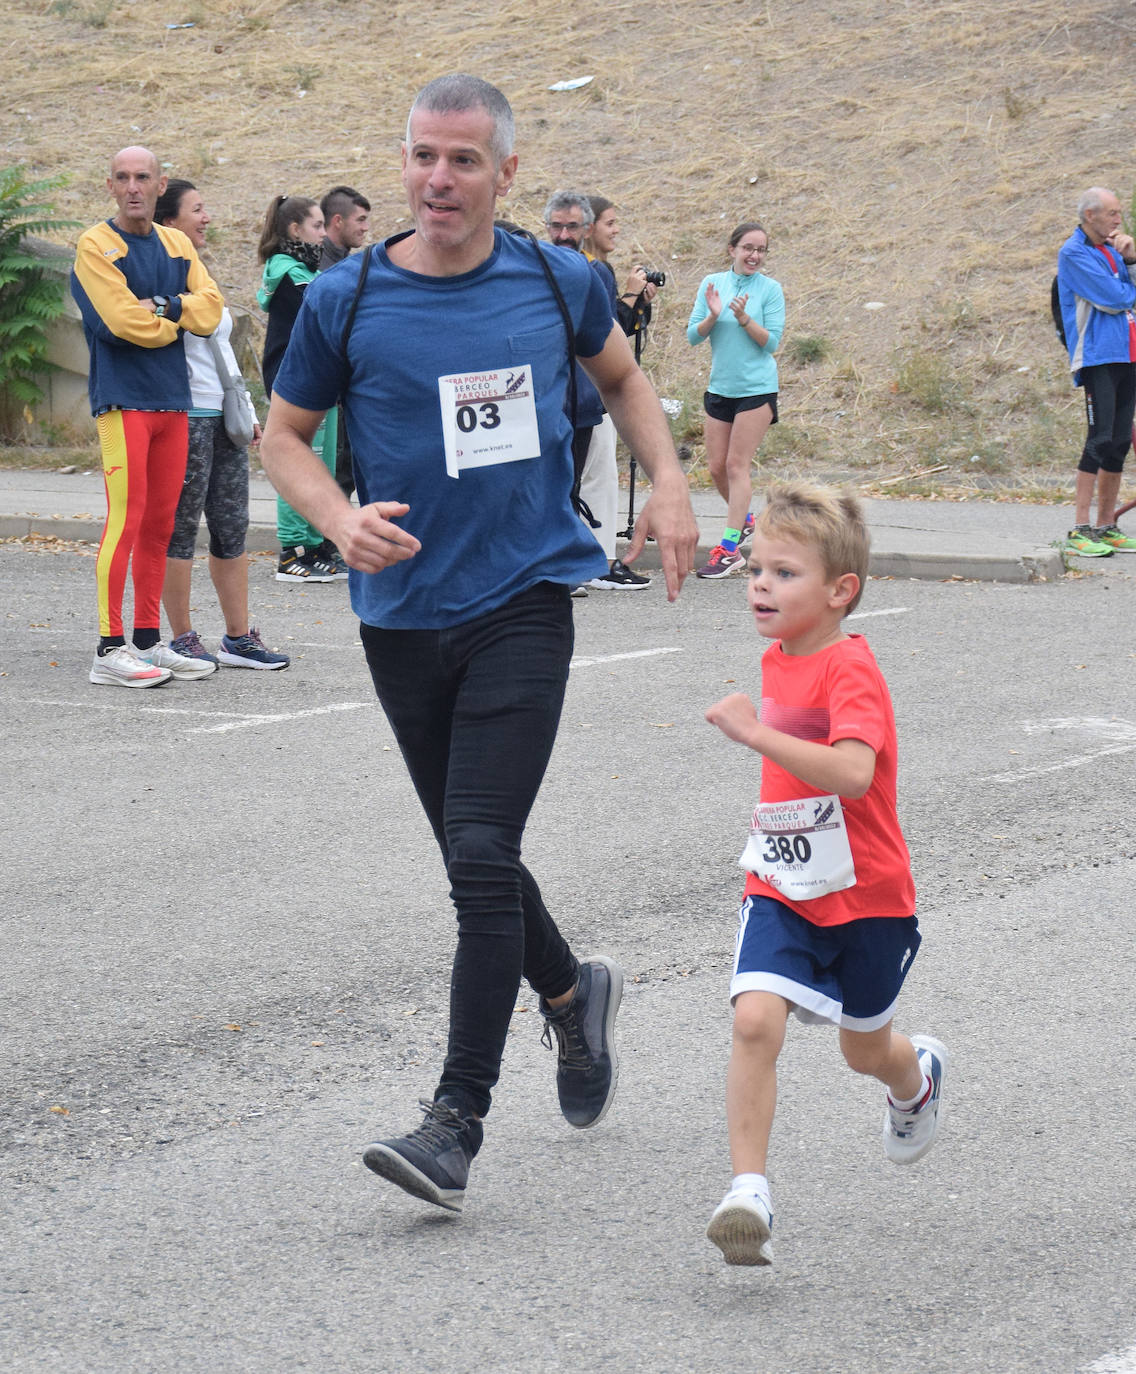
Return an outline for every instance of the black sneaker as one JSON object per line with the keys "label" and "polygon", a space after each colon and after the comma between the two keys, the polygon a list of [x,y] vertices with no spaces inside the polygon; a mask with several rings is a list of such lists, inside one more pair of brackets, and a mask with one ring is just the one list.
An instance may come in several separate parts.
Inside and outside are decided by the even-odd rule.
{"label": "black sneaker", "polygon": [[425,1115],[423,1123],[406,1136],[373,1143],[364,1151],[363,1161],[368,1168],[414,1196],[454,1212],[461,1211],[471,1162],[482,1144],[483,1126],[475,1116],[464,1114],[448,1102],[420,1099]]}
{"label": "black sneaker", "polygon": [[349,569],[336,545],[331,541],[325,539],[314,552],[317,561],[332,569],[334,580],[347,580],[349,576]]}
{"label": "black sneaker", "polygon": [[608,958],[597,956],[581,963],[577,988],[571,1002],[561,1009],[551,1010],[541,998],[540,1009],[546,1023],[542,1040],[550,1049],[553,1032],[558,1042],[557,1087],[562,1114],[570,1124],[581,1129],[598,1124],[610,1106],[618,1082],[618,1058],[613,1036],[614,1021],[621,1001],[623,977],[620,967]]}
{"label": "black sneaker", "polygon": [[334,569],[317,559],[314,551],[301,546],[287,546],[282,548],[276,574],[276,580],[303,582],[329,582],[335,580]]}
{"label": "black sneaker", "polygon": [[636,573],[623,564],[621,560],[616,559],[607,573],[592,579],[585,585],[589,588],[604,590],[642,589],[650,586],[650,578]]}

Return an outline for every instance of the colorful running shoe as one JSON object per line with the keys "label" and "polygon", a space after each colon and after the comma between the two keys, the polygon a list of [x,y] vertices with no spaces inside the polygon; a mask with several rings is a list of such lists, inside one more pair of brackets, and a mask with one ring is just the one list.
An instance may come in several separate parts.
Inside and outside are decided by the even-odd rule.
{"label": "colorful running shoe", "polygon": [[1108,526],[1098,527],[1093,530],[1093,536],[1096,541],[1107,545],[1115,552],[1136,553],[1136,539],[1124,533],[1115,523]]}
{"label": "colorful running shoe", "polygon": [[1078,525],[1069,531],[1064,544],[1065,550],[1078,556],[1093,557],[1111,556],[1114,551],[1113,547],[1097,538],[1097,532],[1090,525]]}
{"label": "colorful running shoe", "polygon": [[696,571],[696,577],[704,579],[720,579],[728,577],[733,573],[743,571],[746,566],[746,557],[738,552],[729,552],[723,546],[719,545],[712,550],[707,564]]}

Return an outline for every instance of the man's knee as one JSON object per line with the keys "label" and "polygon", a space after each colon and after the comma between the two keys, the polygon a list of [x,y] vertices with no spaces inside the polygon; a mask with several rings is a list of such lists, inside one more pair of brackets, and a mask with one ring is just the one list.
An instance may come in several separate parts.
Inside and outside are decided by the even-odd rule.
{"label": "man's knee", "polygon": [[447,874],[451,884],[453,898],[461,910],[466,904],[482,905],[487,909],[498,907],[503,899],[514,899],[519,912],[521,887],[520,843],[495,824],[468,823],[447,824],[445,836]]}

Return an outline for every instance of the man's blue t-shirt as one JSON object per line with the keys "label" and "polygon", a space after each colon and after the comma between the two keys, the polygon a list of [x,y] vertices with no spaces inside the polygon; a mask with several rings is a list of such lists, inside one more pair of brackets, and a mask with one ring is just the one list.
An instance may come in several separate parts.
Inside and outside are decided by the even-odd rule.
{"label": "man's blue t-shirt", "polygon": [[[360,502],[405,501],[411,509],[398,523],[422,541],[420,553],[377,574],[350,573],[351,606],[364,623],[385,628],[447,628],[486,614],[541,580],[576,586],[607,569],[601,546],[572,509],[572,431],[564,410],[568,372],[566,331],[555,299],[532,243],[497,229],[493,253],[471,273],[431,278],[393,265],[384,245],[376,246],[343,361],[341,342],[364,255],[347,260],[310,284],[273,388],[285,401],[318,412],[343,401]],[[451,452],[446,453],[438,378],[498,371],[511,378],[530,365],[539,451],[535,456],[469,468],[453,455],[461,441],[450,410]],[[599,354],[614,324],[606,291],[584,256],[548,249],[546,255],[567,304],[581,357]],[[482,408],[467,405],[462,411],[472,419]]]}

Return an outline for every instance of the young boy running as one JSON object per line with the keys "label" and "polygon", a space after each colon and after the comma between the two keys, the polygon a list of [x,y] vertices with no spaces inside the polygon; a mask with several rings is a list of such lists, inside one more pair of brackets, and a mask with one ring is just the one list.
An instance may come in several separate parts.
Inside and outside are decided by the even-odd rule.
{"label": "young boy running", "polygon": [[729,1265],[771,1264],[772,1209],[765,1162],[776,1100],[776,1065],[791,1010],[804,1022],[830,1022],[839,1027],[840,1049],[852,1070],[878,1078],[889,1089],[882,1133],[888,1159],[912,1163],[932,1146],[938,1123],[946,1049],[930,1036],[905,1037],[891,1028],[897,997],[920,943],[909,857],[896,814],[896,731],[887,685],[864,638],[844,633],[842,619],[857,606],[867,573],[869,539],[857,499],[801,483],[774,486],[756,523],[749,569],[748,601],[758,632],[773,642],[763,655],[761,712],[743,692],[729,695],[706,711],[707,721],[762,756],[760,799],[741,864],[748,870],[731,989],[735,1020],[726,1095],[733,1184],[706,1229]]}

